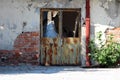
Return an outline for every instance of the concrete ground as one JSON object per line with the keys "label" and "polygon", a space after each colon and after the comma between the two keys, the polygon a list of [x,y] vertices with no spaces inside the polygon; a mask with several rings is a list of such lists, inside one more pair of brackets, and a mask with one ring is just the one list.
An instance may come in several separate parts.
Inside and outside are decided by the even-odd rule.
{"label": "concrete ground", "polygon": [[56,66],[52,67],[37,66],[33,66],[27,65],[25,66],[23,65],[19,66],[0,66],[0,80],[120,80],[120,68],[111,68],[107,69],[99,68],[89,68],[89,69],[77,67],[75,66],[63,66],[65,67],[61,66],[55,67]]}

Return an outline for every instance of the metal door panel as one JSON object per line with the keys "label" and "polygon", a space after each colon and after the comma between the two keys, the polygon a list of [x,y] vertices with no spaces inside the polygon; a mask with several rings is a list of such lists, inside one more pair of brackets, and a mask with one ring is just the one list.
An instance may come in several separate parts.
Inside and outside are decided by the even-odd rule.
{"label": "metal door panel", "polygon": [[62,56],[62,64],[71,65],[79,65],[81,63],[80,60],[80,42],[79,38],[64,38],[63,40],[62,53],[61,58]]}
{"label": "metal door panel", "polygon": [[58,38],[42,38],[41,41],[41,51],[42,49],[41,58],[41,64],[45,64],[54,65],[60,64],[60,50],[61,46],[60,48],[60,43]]}

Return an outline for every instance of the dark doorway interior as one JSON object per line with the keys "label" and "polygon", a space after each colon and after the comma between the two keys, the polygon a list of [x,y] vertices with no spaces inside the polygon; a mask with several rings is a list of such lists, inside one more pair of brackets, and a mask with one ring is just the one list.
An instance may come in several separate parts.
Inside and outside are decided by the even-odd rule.
{"label": "dark doorway interior", "polygon": [[[78,24],[79,20],[77,19],[79,19],[79,15],[78,12],[74,11],[69,12],[67,11],[63,11],[62,14],[61,18],[62,16],[62,23],[61,21],[62,25],[62,29],[61,27],[62,31],[61,35],[62,34],[61,38],[62,37],[79,37],[78,29],[79,25]],[[44,11],[43,14],[44,15],[43,18],[43,36],[46,37],[45,35],[46,31],[46,27],[48,22],[47,17],[48,17],[47,14],[48,16],[48,11]],[[59,13],[54,17],[52,17],[52,21],[54,21],[55,29],[54,29],[57,34],[59,34]]]}
{"label": "dark doorway interior", "polygon": [[[62,22],[63,20],[62,24],[63,22],[62,27],[63,37],[73,37],[78,37],[78,25],[76,24],[77,20],[78,14],[77,12],[69,12],[63,11],[63,16],[62,20],[63,18]],[[74,35],[74,30],[75,32],[75,36]],[[75,29],[76,27],[76,31]]]}

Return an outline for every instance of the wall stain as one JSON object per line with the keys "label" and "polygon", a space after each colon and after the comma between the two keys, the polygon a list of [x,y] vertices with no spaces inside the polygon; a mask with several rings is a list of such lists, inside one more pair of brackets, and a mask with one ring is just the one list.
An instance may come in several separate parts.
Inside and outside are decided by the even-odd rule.
{"label": "wall stain", "polygon": [[31,3],[29,3],[27,7],[29,11],[30,11],[33,4]]}
{"label": "wall stain", "polygon": [[27,22],[24,21],[22,25],[22,34],[24,31],[25,26],[27,26]]}
{"label": "wall stain", "polygon": [[10,1],[13,3],[14,3],[14,0]]}
{"label": "wall stain", "polygon": [[100,1],[101,3],[100,7],[101,5],[102,9],[103,7],[109,17],[113,19],[116,19],[114,18],[118,17],[119,8],[119,4],[120,4],[118,0],[109,1],[105,0],[102,0]]}
{"label": "wall stain", "polygon": [[3,36],[3,35],[4,34],[0,33],[0,37],[2,40]]}
{"label": "wall stain", "polygon": [[14,29],[14,31],[17,27],[16,23],[15,25],[14,23],[12,29]]}
{"label": "wall stain", "polygon": [[40,14],[40,8],[38,6],[35,10],[35,13]]}
{"label": "wall stain", "polygon": [[69,2],[71,1],[73,0],[69,0]]}

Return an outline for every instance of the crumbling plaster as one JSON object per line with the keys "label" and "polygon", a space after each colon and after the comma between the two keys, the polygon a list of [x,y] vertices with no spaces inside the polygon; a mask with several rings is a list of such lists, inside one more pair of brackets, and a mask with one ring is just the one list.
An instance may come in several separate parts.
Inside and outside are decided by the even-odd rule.
{"label": "crumbling plaster", "polygon": [[117,0],[92,0],[91,3],[91,38],[94,39],[95,39],[97,46],[99,42],[96,40],[96,38],[97,32],[102,31],[102,42],[103,40],[105,44],[106,39],[105,32],[107,28],[109,28],[120,27],[120,13],[119,15],[120,11],[120,2]]}
{"label": "crumbling plaster", "polygon": [[91,3],[91,23],[94,24],[99,23],[100,24],[114,26],[116,27],[120,26],[120,14],[119,16],[120,10],[120,2],[119,2],[116,0],[92,0]]}

